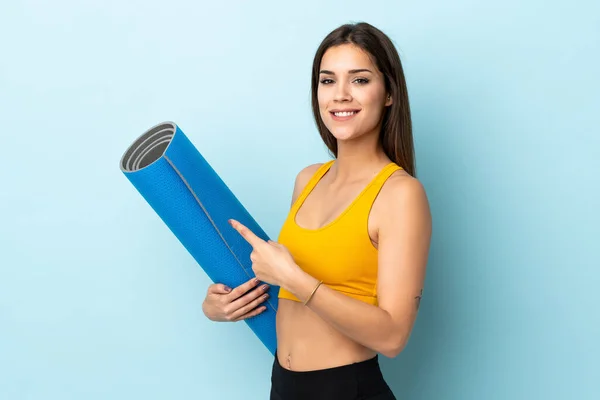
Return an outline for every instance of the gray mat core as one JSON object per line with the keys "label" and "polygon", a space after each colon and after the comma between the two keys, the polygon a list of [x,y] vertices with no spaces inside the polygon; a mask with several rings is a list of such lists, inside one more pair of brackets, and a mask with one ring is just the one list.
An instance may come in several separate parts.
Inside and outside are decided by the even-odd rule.
{"label": "gray mat core", "polygon": [[162,157],[171,141],[175,132],[175,125],[170,123],[165,123],[156,126],[150,129],[137,138],[131,146],[127,149],[122,158],[120,164],[121,171],[130,172],[137,171],[146,167]]}

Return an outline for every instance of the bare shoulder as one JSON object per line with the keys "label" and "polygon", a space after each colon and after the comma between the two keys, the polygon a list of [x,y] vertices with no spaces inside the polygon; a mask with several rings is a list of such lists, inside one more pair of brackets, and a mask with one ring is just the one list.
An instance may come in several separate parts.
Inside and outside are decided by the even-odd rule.
{"label": "bare shoulder", "polygon": [[387,215],[381,222],[397,223],[400,219],[405,220],[408,218],[416,218],[426,225],[431,225],[430,207],[425,188],[421,182],[404,171],[400,170],[393,173],[382,187],[378,200],[381,212],[381,215]]}
{"label": "bare shoulder", "polygon": [[293,204],[306,186],[312,177],[317,171],[324,163],[316,163],[307,166],[301,169],[296,176],[294,186],[293,192],[292,199],[291,203]]}
{"label": "bare shoulder", "polygon": [[398,170],[391,175],[383,186],[381,193],[386,200],[396,203],[400,201],[408,201],[412,199],[412,201],[427,201],[426,191],[422,183],[418,179],[413,177],[404,171],[402,170]]}

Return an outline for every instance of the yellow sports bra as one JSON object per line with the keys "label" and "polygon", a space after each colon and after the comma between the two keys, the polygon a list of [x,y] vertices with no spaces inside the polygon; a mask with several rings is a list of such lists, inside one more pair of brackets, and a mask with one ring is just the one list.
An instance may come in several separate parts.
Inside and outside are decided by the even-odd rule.
{"label": "yellow sports bra", "polygon": [[[317,279],[322,280],[324,285],[352,297],[377,306],[378,251],[371,242],[368,231],[368,218],[373,203],[386,180],[390,175],[401,167],[392,162],[383,168],[360,193],[348,207],[333,221],[318,229],[307,229],[296,224],[296,214],[316,185],[330,168],[334,160],[325,163],[316,171],[291,207],[278,238],[278,242],[286,246],[299,266],[307,273]],[[280,288],[278,298],[301,301],[284,288]]]}

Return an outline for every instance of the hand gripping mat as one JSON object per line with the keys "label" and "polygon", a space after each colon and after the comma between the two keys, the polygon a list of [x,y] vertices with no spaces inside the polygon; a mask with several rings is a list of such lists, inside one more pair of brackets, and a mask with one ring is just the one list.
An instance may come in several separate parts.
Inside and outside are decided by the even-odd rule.
{"label": "hand gripping mat", "polygon": [[[151,128],[136,139],[123,155],[120,164],[121,171],[177,238],[213,282],[225,284],[233,288],[254,277],[250,257],[252,247],[227,223],[230,217],[239,221],[264,240],[270,239],[267,235],[191,142],[175,123],[165,122]],[[275,316],[278,304],[277,293],[279,287],[271,286],[269,299],[263,303],[268,308],[255,317],[243,320],[274,356],[276,349]]]}

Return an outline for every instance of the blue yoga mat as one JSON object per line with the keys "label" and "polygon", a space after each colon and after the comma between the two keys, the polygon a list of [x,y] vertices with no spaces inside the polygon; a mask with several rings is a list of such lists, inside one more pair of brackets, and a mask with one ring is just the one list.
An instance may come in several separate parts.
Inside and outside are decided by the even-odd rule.
{"label": "blue yoga mat", "polygon": [[[251,267],[250,254],[253,248],[226,222],[231,218],[238,220],[249,228],[258,236],[265,240],[270,239],[267,235],[188,138],[174,122],[164,122],[151,128],[137,138],[125,152],[120,162],[121,171],[197,262],[213,282],[225,284],[233,288],[247,281],[255,276]],[[268,308],[255,317],[243,320],[274,356],[276,349],[275,316],[278,304],[277,286],[270,286],[270,298],[263,303]]]}

